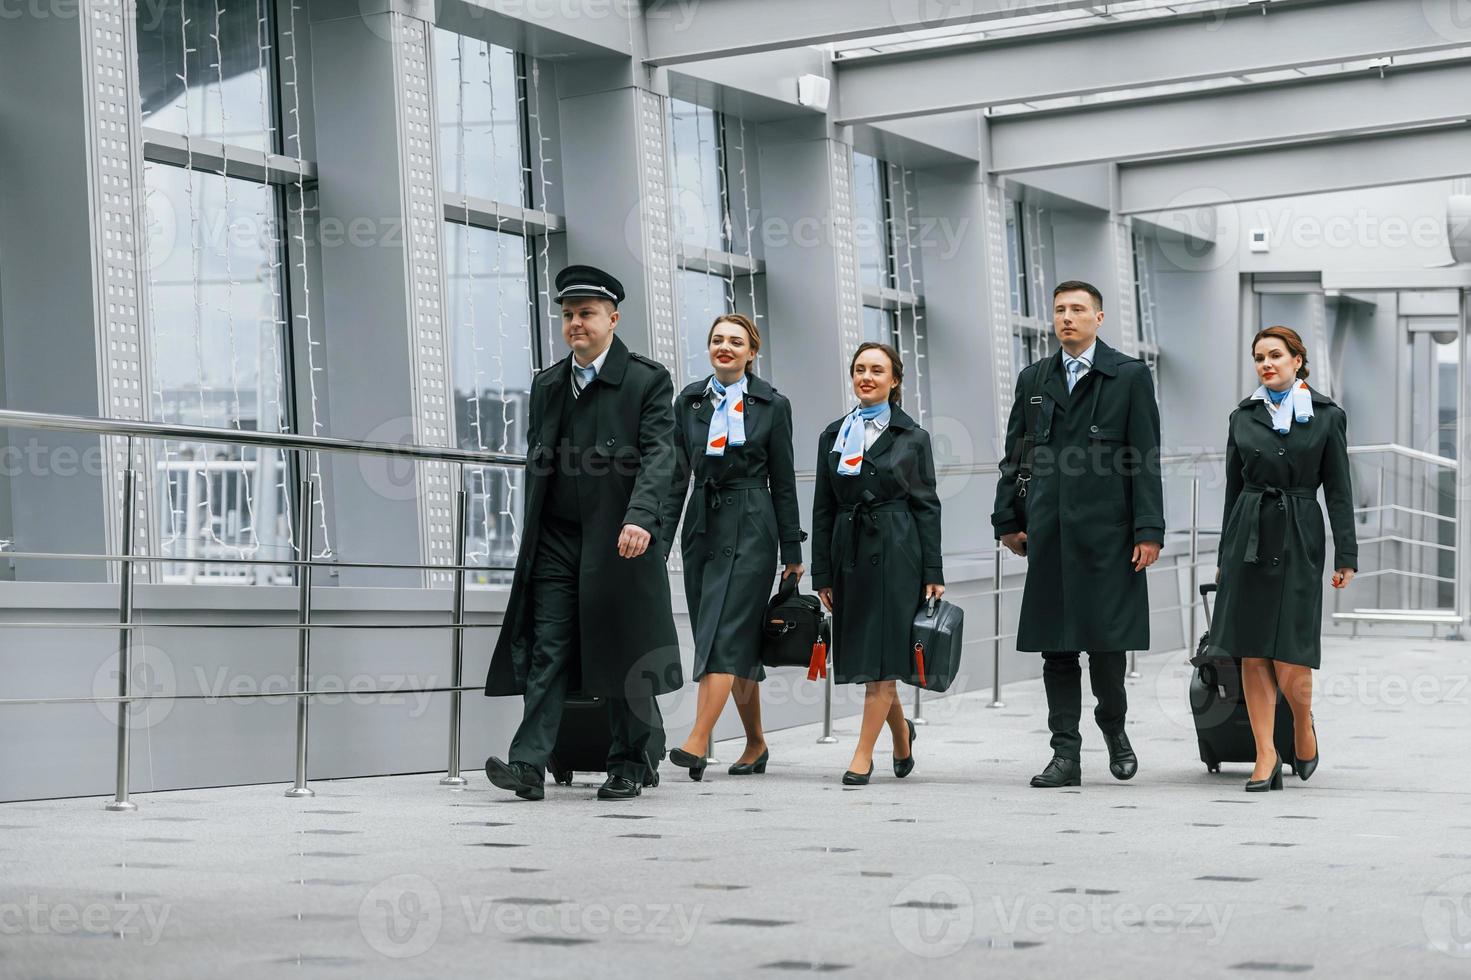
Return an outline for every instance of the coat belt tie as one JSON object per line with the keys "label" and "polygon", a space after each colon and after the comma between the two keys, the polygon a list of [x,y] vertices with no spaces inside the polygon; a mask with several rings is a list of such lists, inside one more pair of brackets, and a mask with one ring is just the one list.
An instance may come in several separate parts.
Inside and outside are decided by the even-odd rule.
{"label": "coat belt tie", "polygon": [[694,515],[694,523],[691,530],[692,535],[703,535],[706,530],[706,520],[707,510],[718,510],[722,504],[721,493],[728,490],[743,490],[766,489],[768,485],[764,478],[735,478],[722,481],[712,477],[707,477],[703,480],[695,482],[692,497],[692,507]]}
{"label": "coat belt tie", "polygon": [[1251,564],[1259,564],[1260,526],[1261,510],[1268,500],[1276,500],[1280,509],[1286,509],[1285,498],[1316,499],[1317,493],[1316,488],[1306,487],[1282,487],[1260,484],[1247,484],[1243,489],[1243,493],[1253,493],[1259,495],[1255,505],[1248,504],[1248,536],[1244,561]]}
{"label": "coat belt tie", "polygon": [[908,511],[909,506],[906,500],[865,500],[856,504],[842,506],[839,511],[849,514],[851,535],[850,568],[856,561],[861,532],[866,529],[869,534],[878,534],[877,520],[873,517],[874,513]]}

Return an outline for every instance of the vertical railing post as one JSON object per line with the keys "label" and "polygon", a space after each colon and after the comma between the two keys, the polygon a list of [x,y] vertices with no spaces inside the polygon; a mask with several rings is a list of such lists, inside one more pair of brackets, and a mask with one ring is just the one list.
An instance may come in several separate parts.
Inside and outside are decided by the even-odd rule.
{"label": "vertical railing post", "polygon": [[449,750],[448,754],[447,775],[439,781],[442,786],[464,786],[468,782],[460,773],[462,716],[462,694],[460,690],[463,674],[465,592],[466,584],[466,544],[468,495],[464,487],[463,465],[456,465],[460,476],[456,496],[452,614],[453,618],[452,639],[452,689],[450,698]]}
{"label": "vertical railing post", "polygon": [[[316,793],[307,786],[308,714],[309,698],[304,692],[310,690],[310,641],[313,534],[313,485],[309,477],[300,481],[297,517],[298,557],[298,643],[297,684],[297,694],[295,775],[293,786],[284,793],[291,798],[313,797]],[[308,462],[303,452],[300,472],[308,473]]]}
{"label": "vertical railing post", "polygon": [[1385,464],[1381,463],[1378,472],[1378,527],[1376,535],[1379,539],[1376,545],[1377,563],[1376,587],[1375,608],[1384,609],[1383,589],[1385,576],[1381,570],[1385,568],[1384,558],[1386,517],[1391,514],[1386,503],[1385,494],[1386,483],[1385,478]]}
{"label": "vertical railing post", "polygon": [[825,666],[823,728],[823,732],[817,741],[818,744],[832,744],[838,742],[833,733],[833,701],[834,685],[832,673],[833,662],[832,645],[829,644]]}
{"label": "vertical railing post", "polygon": [[1200,481],[1198,474],[1192,478],[1190,504],[1189,551],[1189,589],[1187,601],[1189,606],[1188,631],[1184,645],[1187,651],[1192,654],[1197,635],[1197,604],[1200,600],[1199,591],[1199,509]]}
{"label": "vertical railing post", "polygon": [[134,467],[134,438],[128,435],[126,442],[127,465],[122,474],[122,495],[120,547],[119,598],[118,681],[115,799],[105,806],[110,811],[133,811],[138,808],[129,798],[130,755],[131,667],[131,647],[134,599],[133,592],[133,565],[132,558],[136,515],[137,472]]}
{"label": "vertical railing post", "polygon": [[708,736],[705,754],[705,763],[707,766],[714,765],[718,765],[718,760],[715,756],[715,741],[712,728],[712,733]]}
{"label": "vertical railing post", "polygon": [[993,653],[993,699],[988,707],[995,708],[1004,708],[1005,704],[1001,697],[1002,683],[1001,660],[1001,643],[1002,591],[1003,581],[1002,564],[1003,548],[1001,542],[997,539],[995,546],[993,577],[993,618],[994,626]]}

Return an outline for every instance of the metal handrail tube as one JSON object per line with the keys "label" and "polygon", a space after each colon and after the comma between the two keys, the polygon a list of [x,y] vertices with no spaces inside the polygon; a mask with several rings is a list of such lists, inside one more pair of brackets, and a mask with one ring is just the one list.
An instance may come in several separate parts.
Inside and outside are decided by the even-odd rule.
{"label": "metal handrail tube", "polygon": [[1427,518],[1431,518],[1455,525],[1457,521],[1456,517],[1433,513],[1395,504],[1368,506],[1354,509],[1355,514],[1366,514],[1374,511],[1389,510]]}
{"label": "metal handrail tube", "polygon": [[317,696],[363,696],[466,692],[484,692],[484,685],[468,685],[414,688],[406,687],[384,690],[313,689],[221,694],[158,694],[119,696],[15,698],[0,698],[0,705],[61,704],[103,704],[160,701],[206,701],[243,700],[273,698],[303,698]]}
{"label": "metal handrail tube", "polygon": [[396,630],[496,628],[499,623],[359,623],[290,622],[268,623],[236,623],[167,622],[157,621],[120,623],[108,622],[28,622],[0,620],[0,629],[51,629],[64,630],[77,629],[134,630],[183,628],[194,629],[262,630],[279,629],[373,629]]}
{"label": "metal handrail tube", "polygon": [[[132,556],[128,560],[135,562],[191,563],[223,565],[272,565],[290,567],[312,566],[317,568],[392,569],[397,570],[450,571],[459,568],[469,571],[514,571],[514,565],[433,564],[429,563],[345,561],[316,559],[193,557],[155,555],[151,556]],[[122,555],[78,553],[14,552],[0,549],[0,559],[19,559],[122,561]]]}
{"label": "metal handrail tube", "polygon": [[1382,535],[1377,537],[1367,538],[1360,538],[1357,543],[1361,546],[1389,541],[1411,546],[1430,548],[1453,552],[1457,550],[1454,545],[1447,545],[1436,542],[1420,540],[1399,535]]}
{"label": "metal handrail tube", "polygon": [[354,453],[441,462],[457,462],[475,466],[499,465],[525,466],[525,457],[517,455],[375,441],[232,429],[8,410],[0,410],[0,428],[12,427],[53,431],[89,432],[100,435],[125,436],[183,441],[255,446],[285,450]]}
{"label": "metal handrail tube", "polygon": [[1459,461],[1397,444],[1371,444],[1373,445],[1348,446],[1349,455],[1361,455],[1375,453],[1387,453],[1408,459],[1433,465],[1454,471],[1459,469]]}

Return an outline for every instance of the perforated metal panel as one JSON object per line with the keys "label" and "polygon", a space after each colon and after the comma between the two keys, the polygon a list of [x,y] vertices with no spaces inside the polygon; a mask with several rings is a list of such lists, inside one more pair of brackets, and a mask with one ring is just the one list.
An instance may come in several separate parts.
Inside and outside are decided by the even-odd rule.
{"label": "perforated metal panel", "polygon": [[[411,365],[415,404],[414,435],[421,445],[447,447],[453,445],[451,398],[443,312],[445,307],[442,274],[442,204],[439,193],[436,131],[429,51],[429,27],[425,22],[397,13],[392,14],[396,101],[404,195],[410,303],[409,317]],[[423,561],[432,564],[450,564],[454,561],[453,470],[449,464],[426,462],[417,465]],[[451,583],[449,572],[428,572],[430,585]]]}
{"label": "perforated metal panel", "polygon": [[840,368],[843,380],[841,391],[848,391],[847,366],[862,341],[862,300],[859,260],[854,230],[855,212],[853,177],[853,155],[851,147],[834,140],[829,140],[831,230],[838,289],[838,315],[842,348]]}
{"label": "perforated metal panel", "polygon": [[1001,186],[989,181],[984,188],[985,206],[986,262],[985,279],[993,343],[993,366],[995,374],[996,405],[994,415],[998,445],[1002,445],[1014,395],[1014,384],[1008,263],[1005,236],[1005,198]]}
{"label": "perforated metal panel", "polygon": [[1138,314],[1135,293],[1132,228],[1130,218],[1116,218],[1111,221],[1116,282],[1115,316],[1117,320],[1117,332],[1113,334],[1119,340],[1119,350],[1130,356],[1139,356],[1138,331]]}
{"label": "perforated metal panel", "polygon": [[675,308],[674,281],[674,258],[670,220],[669,175],[669,148],[666,133],[665,98],[653,92],[642,89],[639,93],[639,161],[642,234],[652,356],[671,371],[675,378],[679,377],[678,331]]}
{"label": "perforated metal panel", "polygon": [[[80,5],[83,58],[88,93],[89,147],[94,266],[97,295],[97,373],[100,415],[120,419],[143,420],[148,412],[148,343],[146,297],[142,277],[146,268],[140,107],[136,93],[135,4],[130,0],[91,0]],[[152,445],[139,439],[131,463],[139,474],[133,534],[135,555],[150,554]],[[110,439],[104,475],[111,505],[106,512],[108,551],[117,551],[121,538],[123,472],[128,466],[125,438]],[[153,577],[148,562],[136,567],[135,578],[146,581]]]}

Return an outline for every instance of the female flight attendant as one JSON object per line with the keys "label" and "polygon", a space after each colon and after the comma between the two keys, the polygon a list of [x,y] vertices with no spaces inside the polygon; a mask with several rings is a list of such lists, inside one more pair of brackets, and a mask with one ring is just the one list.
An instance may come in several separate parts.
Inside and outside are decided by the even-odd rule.
{"label": "female flight attendant", "polygon": [[1289,327],[1273,326],[1258,332],[1251,349],[1261,386],[1230,415],[1226,462],[1227,478],[1220,557],[1218,608],[1209,641],[1214,653],[1242,658],[1242,685],[1256,747],[1256,762],[1247,792],[1282,788],[1281,763],[1272,741],[1278,688],[1292,708],[1297,774],[1305,781],[1316,770],[1320,754],[1311,712],[1312,670],[1319,667],[1325,540],[1317,490],[1323,488],[1335,549],[1333,586],[1341,590],[1355,577],[1357,554],[1345,413],[1335,402],[1306,385],[1308,353],[1299,335]]}
{"label": "female flight attendant", "polygon": [[894,775],[901,778],[913,771],[914,727],[904,716],[894,681],[914,677],[910,631],[921,601],[944,594],[939,506],[930,437],[900,406],[903,365],[896,350],[886,344],[862,343],[849,366],[858,407],[823,430],[819,442],[813,512],[813,583],[834,618],[834,681],[865,684],[864,710],[858,745],[842,781],[848,785],[867,785],[873,770],[872,752],[886,721],[892,734]]}
{"label": "female flight attendant", "polygon": [[692,779],[702,780],[708,739],[732,692],[746,733],[746,749],[728,771],[732,776],[764,773],[769,757],[761,726],[759,684],[765,674],[760,659],[763,619],[779,557],[784,566],[783,575],[802,576],[802,539],[795,479],[790,402],[750,370],[762,342],[756,325],[740,313],[717,317],[706,339],[714,374],[683,389],[675,403],[676,468],[666,513],[679,513],[693,473],[695,487],[684,516],[682,538],[685,590],[695,641],[694,677],[698,682],[697,718],[684,746],[670,751],[671,762],[688,769]]}

